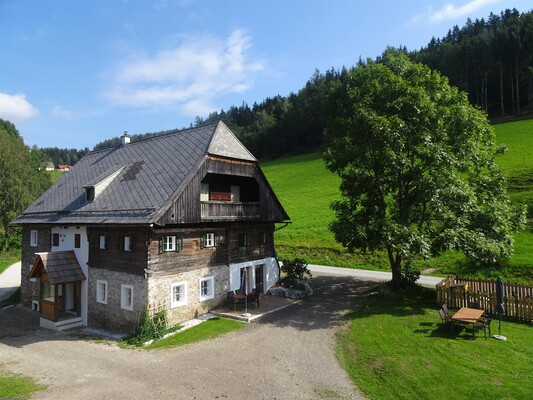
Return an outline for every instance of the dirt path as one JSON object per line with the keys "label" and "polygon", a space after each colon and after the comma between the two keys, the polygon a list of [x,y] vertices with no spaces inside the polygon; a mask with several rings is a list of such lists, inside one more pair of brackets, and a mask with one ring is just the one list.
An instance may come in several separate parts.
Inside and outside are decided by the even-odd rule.
{"label": "dirt path", "polygon": [[75,337],[38,329],[35,314],[18,308],[0,311],[0,362],[6,370],[31,376],[48,386],[48,390],[35,393],[34,399],[74,398],[79,399],[148,399],[362,399],[344,372],[339,366],[334,354],[334,335],[342,322],[344,313],[360,300],[369,284],[349,278],[341,278],[321,276],[314,280],[315,295],[297,304],[267,316],[249,325],[244,331],[233,333],[217,339],[173,349],[154,351],[120,349],[114,345],[90,342]]}

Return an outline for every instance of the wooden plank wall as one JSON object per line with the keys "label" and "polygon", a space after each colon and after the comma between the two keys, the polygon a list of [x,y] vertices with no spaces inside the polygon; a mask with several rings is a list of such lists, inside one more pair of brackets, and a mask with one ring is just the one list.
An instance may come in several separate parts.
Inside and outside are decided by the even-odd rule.
{"label": "wooden plank wall", "polygon": [[260,215],[258,220],[265,221],[281,221],[286,219],[275,198],[274,194],[269,187],[267,182],[256,163],[224,159],[217,157],[209,157],[205,161],[187,184],[184,190],[164,215],[157,221],[158,225],[170,225],[180,223],[202,223],[201,213],[200,192],[201,182],[208,173],[230,175],[244,177],[254,177],[258,183],[260,194]]}
{"label": "wooden plank wall", "polygon": [[[273,235],[274,225],[268,224],[233,224],[222,227],[218,226],[195,228],[167,228],[154,230],[149,241],[148,251],[150,260],[147,271],[150,276],[171,275],[206,267],[241,262],[273,256]],[[183,237],[183,249],[178,252],[162,252],[160,248],[160,239],[168,234]],[[201,235],[211,232],[219,235],[221,241],[218,246],[211,248],[201,248]],[[243,248],[239,247],[239,233],[247,233],[249,245]],[[259,232],[267,232],[267,242],[263,245],[259,244]]]}
{"label": "wooden plank wall", "polygon": [[[143,228],[119,227],[88,228],[89,248],[89,259],[88,263],[91,268],[103,268],[114,271],[130,273],[136,275],[143,276],[147,267],[148,255],[147,248],[147,244],[149,236],[149,229]],[[124,236],[130,236],[133,241],[133,249],[129,252],[122,249]],[[106,235],[106,250],[99,249],[99,241],[100,235]]]}
{"label": "wooden plank wall", "polygon": [[[497,315],[496,306],[496,280],[491,280],[464,278],[449,277],[436,285],[437,303],[440,304],[446,303],[448,307],[457,309],[475,303],[479,304],[479,308],[484,310],[491,315]],[[523,285],[518,283],[508,282],[504,282],[504,290],[505,316],[521,321],[533,322],[533,286]],[[456,286],[460,283],[464,283],[464,286]]]}

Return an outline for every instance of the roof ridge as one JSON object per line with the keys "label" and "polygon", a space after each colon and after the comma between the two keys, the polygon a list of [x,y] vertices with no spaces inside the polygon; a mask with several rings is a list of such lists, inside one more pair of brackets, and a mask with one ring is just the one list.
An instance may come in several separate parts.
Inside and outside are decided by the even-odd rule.
{"label": "roof ridge", "polygon": [[[173,135],[179,133],[183,134],[189,131],[202,129],[211,126],[209,125],[218,126],[218,122],[222,122],[222,120],[216,120],[218,121],[211,122],[193,127],[185,128],[179,128],[163,131],[155,132],[153,136],[148,137],[144,138],[131,142],[126,145],[120,144],[90,151],[90,152],[86,154],[92,154],[97,153],[103,151],[108,151],[112,149],[117,149],[125,146],[129,146],[133,145],[147,141],[161,138],[166,136]],[[145,134],[151,134],[149,131]]]}

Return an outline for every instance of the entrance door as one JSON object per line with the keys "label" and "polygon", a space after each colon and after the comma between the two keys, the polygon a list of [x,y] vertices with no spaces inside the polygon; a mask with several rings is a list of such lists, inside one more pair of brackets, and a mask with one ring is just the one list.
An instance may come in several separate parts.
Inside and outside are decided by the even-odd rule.
{"label": "entrance door", "polygon": [[75,283],[69,283],[65,285],[65,311],[76,311],[75,302],[75,289],[74,287]]}
{"label": "entrance door", "polygon": [[257,265],[255,268],[255,284],[256,290],[260,293],[264,293],[264,266],[262,263],[261,265]]}

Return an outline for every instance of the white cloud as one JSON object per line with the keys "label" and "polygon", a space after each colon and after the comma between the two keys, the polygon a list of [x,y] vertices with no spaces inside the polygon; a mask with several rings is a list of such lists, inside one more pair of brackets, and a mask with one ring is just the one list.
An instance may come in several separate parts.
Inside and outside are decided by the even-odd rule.
{"label": "white cloud", "polygon": [[258,73],[264,69],[261,61],[251,60],[248,52],[251,46],[251,38],[237,28],[225,39],[204,35],[182,37],[179,44],[162,49],[150,56],[138,55],[124,63],[115,71],[110,87],[103,95],[113,103],[121,106],[147,108],[172,107],[182,107],[183,111],[193,116],[214,110],[211,105],[217,97],[230,93],[241,93],[249,89]]}
{"label": "white cloud", "polygon": [[433,7],[429,6],[426,12],[417,15],[411,18],[411,23],[414,24],[424,21],[428,21],[431,23],[436,23],[453,20],[471,15],[473,13],[483,8],[501,0],[470,0],[468,3],[459,6],[449,3],[437,10],[434,10]]}
{"label": "white cloud", "polygon": [[33,117],[39,114],[38,109],[26,100],[26,96],[24,94],[20,93],[12,95],[0,92],[0,118],[14,122],[19,122]]}
{"label": "white cloud", "polygon": [[52,110],[52,114],[57,117],[66,119],[70,119],[74,117],[74,116],[73,112],[60,106],[55,106]]}

